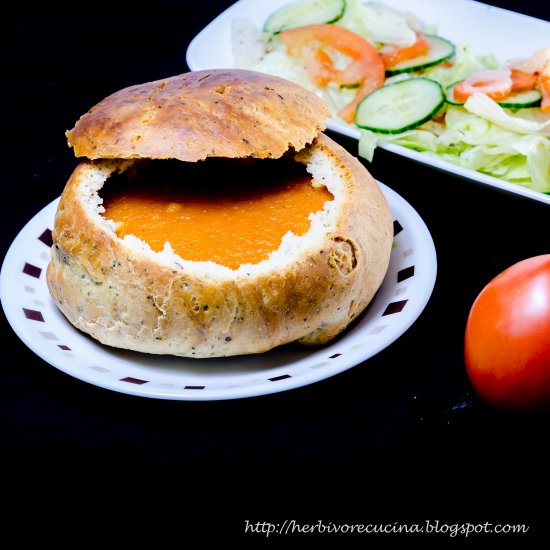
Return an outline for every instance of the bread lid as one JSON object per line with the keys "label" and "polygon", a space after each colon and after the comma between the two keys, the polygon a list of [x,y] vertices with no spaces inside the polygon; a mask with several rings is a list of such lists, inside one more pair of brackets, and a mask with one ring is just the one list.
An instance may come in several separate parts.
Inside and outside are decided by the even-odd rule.
{"label": "bread lid", "polygon": [[241,69],[222,69],[192,72],[123,89],[107,97],[80,118],[73,129],[66,133],[69,143],[77,156],[91,159],[136,158],[175,159],[194,162],[209,157],[244,158],[279,158],[290,148],[301,150],[323,130],[330,113],[321,99],[304,88],[278,77]]}

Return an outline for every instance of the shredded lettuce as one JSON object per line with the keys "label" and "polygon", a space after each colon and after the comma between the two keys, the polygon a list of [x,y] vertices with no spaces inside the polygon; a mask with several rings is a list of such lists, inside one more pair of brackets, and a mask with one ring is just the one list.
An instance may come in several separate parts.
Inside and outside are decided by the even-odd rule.
{"label": "shredded lettuce", "polygon": [[274,75],[294,82],[312,91],[316,91],[316,87],[311,82],[303,65],[289,56],[282,50],[275,50],[266,54],[258,61],[247,66],[246,68],[255,71]]}
{"label": "shredded lettuce", "polygon": [[402,47],[409,46],[416,41],[416,34],[409,24],[405,15],[382,4],[377,2],[369,2],[364,4],[359,0],[348,0],[344,17],[337,24],[345,27],[365,37],[375,43],[388,43],[397,45]]}
{"label": "shredded lettuce", "polygon": [[364,21],[364,4],[359,0],[347,0],[346,7],[343,17],[336,22],[337,25],[342,26],[358,34],[371,41],[372,37]]}
{"label": "shredded lettuce", "polygon": [[445,127],[441,126],[439,135],[422,127],[393,136],[379,135],[363,130],[360,137],[359,154],[371,161],[376,146],[382,143],[394,143],[449,162],[546,193],[550,193],[550,140],[541,135],[517,133],[504,128],[461,107],[449,107],[445,117]]}
{"label": "shredded lettuce", "polygon": [[540,122],[525,118],[527,109],[521,109],[522,113],[515,115],[509,114],[493,100],[484,94],[477,93],[468,98],[464,106],[466,110],[492,122],[502,128],[522,134],[532,134],[550,137],[550,118]]}

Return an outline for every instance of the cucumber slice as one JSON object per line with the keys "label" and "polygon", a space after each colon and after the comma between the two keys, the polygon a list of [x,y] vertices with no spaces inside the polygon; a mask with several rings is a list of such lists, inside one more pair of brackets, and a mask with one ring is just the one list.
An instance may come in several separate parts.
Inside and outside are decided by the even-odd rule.
{"label": "cucumber slice", "polygon": [[455,53],[455,46],[447,40],[435,35],[425,35],[430,44],[430,50],[424,55],[400,63],[386,70],[386,75],[391,76],[402,73],[413,72],[420,71],[439,64],[453,57]]}
{"label": "cucumber slice", "polygon": [[445,102],[445,98],[443,90],[437,82],[424,78],[413,78],[379,88],[370,94],[359,104],[355,119],[356,126],[370,130],[376,133],[389,134],[397,134],[416,127],[431,119],[441,108]]}
{"label": "cucumber slice", "polygon": [[[542,95],[537,89],[527,91],[512,93],[507,97],[497,102],[502,108],[516,109],[537,107],[540,106]],[[465,103],[457,101],[454,97],[454,86],[461,81],[454,83],[447,87],[445,91],[447,103],[457,106],[463,106]]]}
{"label": "cucumber slice", "polygon": [[533,89],[533,90],[513,93],[497,103],[502,107],[512,109],[516,109],[536,107],[540,106],[542,98],[542,94],[537,90]]}
{"label": "cucumber slice", "polygon": [[301,26],[312,24],[320,24],[333,23],[339,20],[344,14],[346,7],[346,0],[299,0],[282,8],[271,15],[267,20],[264,26],[264,32],[276,34],[284,30]]}

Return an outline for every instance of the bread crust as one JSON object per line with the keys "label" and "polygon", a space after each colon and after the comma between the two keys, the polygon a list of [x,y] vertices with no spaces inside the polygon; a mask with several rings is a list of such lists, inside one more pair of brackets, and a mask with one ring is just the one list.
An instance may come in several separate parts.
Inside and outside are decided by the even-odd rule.
{"label": "bread crust", "polygon": [[278,77],[239,69],[220,69],[193,72],[126,88],[107,97],[80,118],[73,129],[66,133],[69,143],[73,147],[76,156],[91,159],[128,159],[137,158],[176,159],[193,162],[210,157],[243,158],[280,158],[290,147],[298,151],[313,140],[319,131],[323,130],[330,113],[323,101],[313,93]]}
{"label": "bread crust", "polygon": [[196,274],[175,263],[166,262],[154,254],[145,254],[117,237],[111,227],[89,206],[84,183],[89,176],[97,171],[107,174],[124,167],[125,161],[84,161],[75,170],[63,192],[56,216],[53,237],[52,260],[48,266],[47,280],[51,293],[60,309],[75,326],[107,345],[144,352],[201,358],[263,352],[279,345],[295,341],[308,345],[325,343],[339,333],[364,310],[381,284],[388,266],[393,234],[392,218],[384,196],[366,169],[342,147],[323,134],[319,134],[313,143],[295,155],[296,161],[308,164],[315,155],[328,158],[345,181],[341,206],[321,242],[314,243],[283,268],[272,269],[266,259],[265,269],[252,273],[226,270],[223,275]]}

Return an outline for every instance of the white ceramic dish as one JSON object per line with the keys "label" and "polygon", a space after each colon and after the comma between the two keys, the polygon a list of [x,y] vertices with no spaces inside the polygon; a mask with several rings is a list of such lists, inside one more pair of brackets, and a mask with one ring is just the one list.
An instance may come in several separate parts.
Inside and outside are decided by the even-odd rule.
{"label": "white ceramic dish", "polygon": [[[538,49],[550,46],[550,23],[548,22],[469,0],[382,0],[388,5],[413,12],[428,24],[435,24],[439,34],[457,44],[464,43],[472,45],[474,51],[480,54],[494,53],[500,61],[529,56]],[[230,30],[232,20],[245,17],[262,26],[268,15],[292,0],[240,0],[215,19],[196,36],[189,46],[186,59],[190,70],[196,70],[231,67],[233,63]],[[387,150],[441,170],[511,193],[550,204],[550,196],[518,185],[437,159],[395,144],[387,144],[380,146]],[[329,120],[327,125],[329,129],[353,138],[360,137],[357,129],[334,120]]]}
{"label": "white ceramic dish", "polygon": [[306,385],[327,378],[365,361],[392,343],[412,325],[424,308],[432,292],[436,276],[436,255],[433,241],[422,219],[408,203],[392,190],[382,185],[394,217],[395,235],[389,270],[382,286],[369,308],[345,334],[332,344],[314,350],[287,346],[262,354],[229,358],[201,360],[134,353],[104,346],[74,328],[59,311],[50,296],[45,279],[45,271],[50,258],[51,230],[58,201],[53,201],[36,215],[22,230],[12,244],[5,258],[0,276],[0,296],[7,319],[16,333],[27,346],[47,362],[68,374],[97,386],[125,393],[148,397],[179,400],[214,400],[246,397],[282,391]]}

